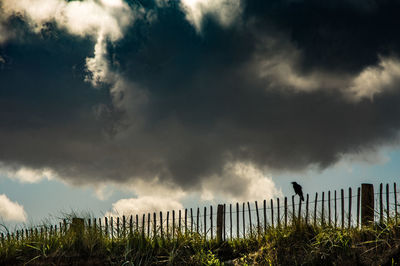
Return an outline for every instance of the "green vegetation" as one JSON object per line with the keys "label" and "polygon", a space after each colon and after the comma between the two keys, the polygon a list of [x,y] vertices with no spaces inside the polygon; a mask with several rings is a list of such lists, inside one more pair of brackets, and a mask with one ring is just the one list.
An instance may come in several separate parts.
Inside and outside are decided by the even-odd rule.
{"label": "green vegetation", "polygon": [[206,240],[197,234],[180,234],[174,239],[160,238],[150,239],[139,234],[126,232],[124,237],[122,231],[120,237],[112,239],[105,237],[104,233],[92,227],[84,232],[77,230],[69,230],[64,234],[48,234],[46,238],[40,232],[22,240],[4,239],[0,246],[0,265],[152,265],[255,265],[355,265],[400,265],[400,226],[393,223],[360,229],[342,229],[325,226],[313,226],[302,223],[282,228],[268,228],[264,234],[243,239],[229,240],[219,245],[213,240]]}

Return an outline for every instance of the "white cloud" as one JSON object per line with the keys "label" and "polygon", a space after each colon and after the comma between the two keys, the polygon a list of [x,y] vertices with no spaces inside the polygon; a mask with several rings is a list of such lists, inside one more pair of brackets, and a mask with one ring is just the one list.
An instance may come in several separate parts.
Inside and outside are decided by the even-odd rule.
{"label": "white cloud", "polygon": [[112,204],[112,211],[106,214],[106,216],[120,215],[142,214],[150,212],[166,211],[182,209],[183,205],[178,201],[174,199],[166,198],[157,195],[155,196],[146,196],[135,198],[122,199]]}
{"label": "white cloud", "polygon": [[354,79],[351,86],[348,88],[348,92],[353,99],[368,98],[372,100],[374,95],[381,93],[388,90],[392,89],[394,84],[397,84],[400,79],[400,61],[396,58],[380,58],[380,63],[376,66],[370,66],[365,69],[357,76]]}
{"label": "white cloud", "polygon": [[19,181],[19,182],[24,183],[37,183],[45,179],[49,180],[53,179],[57,176],[56,175],[52,170],[48,168],[38,169],[34,169],[26,167],[21,167],[16,169],[8,167],[4,166],[0,166],[0,174],[2,174],[8,178]]}
{"label": "white cloud", "polygon": [[[133,23],[135,17],[131,8],[123,0],[103,0],[99,1],[91,0],[67,2],[63,0],[4,0],[2,4],[3,13],[8,17],[14,14],[21,14],[28,22],[33,31],[39,32],[44,23],[50,21],[54,21],[59,28],[66,29],[70,34],[83,37],[88,36],[94,38],[96,42],[94,49],[94,57],[87,57],[86,64],[89,74],[85,80],[91,82],[93,86],[97,86],[101,82],[113,83],[120,78],[116,73],[112,73],[109,69],[109,64],[106,58],[107,54],[106,46],[108,41],[115,42],[122,38],[124,30]],[[140,9],[136,14],[140,16]]]}
{"label": "white cloud", "polygon": [[228,26],[236,20],[240,15],[242,11],[241,0],[182,0],[181,5],[182,9],[186,12],[186,17],[188,21],[192,23],[196,30],[200,32],[201,30],[202,21],[204,16],[209,14],[216,17],[221,25]]}
{"label": "white cloud", "polygon": [[216,197],[231,201],[244,201],[257,200],[269,198],[279,197],[283,195],[281,190],[276,187],[274,182],[271,177],[265,175],[262,170],[249,163],[236,162],[238,163],[230,163],[226,165],[222,176],[213,176],[205,180],[202,185],[201,199],[206,200],[212,200]]}
{"label": "white cloud", "polygon": [[338,90],[348,99],[352,101],[359,101],[364,98],[368,98],[372,100],[374,95],[392,90],[394,89],[394,85],[400,81],[400,60],[396,58],[385,57],[381,57],[378,65],[368,66],[359,73],[355,75],[345,74],[347,73],[330,72],[318,69],[305,72],[301,72],[299,66],[303,55],[301,51],[297,48],[284,36],[269,36],[260,40],[258,50],[250,64],[250,70],[258,73],[260,78],[265,79],[269,89],[285,89],[293,91],[306,92],[310,92],[318,90]]}
{"label": "white cloud", "polygon": [[105,216],[138,214],[159,211],[164,211],[182,209],[183,206],[180,200],[188,194],[172,183],[161,183],[158,177],[146,180],[138,179],[129,185],[125,184],[124,189],[128,191],[134,191],[138,197],[132,198],[122,199],[112,204],[112,210],[105,215]]}
{"label": "white cloud", "polygon": [[4,219],[6,221],[24,222],[27,218],[27,216],[24,210],[24,207],[16,202],[11,201],[5,194],[0,194],[0,218]]}

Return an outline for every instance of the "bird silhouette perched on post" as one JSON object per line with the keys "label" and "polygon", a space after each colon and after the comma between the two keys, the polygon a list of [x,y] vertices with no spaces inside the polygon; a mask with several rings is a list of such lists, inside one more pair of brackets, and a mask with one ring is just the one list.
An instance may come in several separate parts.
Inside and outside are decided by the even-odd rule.
{"label": "bird silhouette perched on post", "polygon": [[299,195],[299,196],[302,202],[303,201],[304,201],[303,193],[302,188],[297,182],[291,182],[293,186],[293,188],[296,194]]}

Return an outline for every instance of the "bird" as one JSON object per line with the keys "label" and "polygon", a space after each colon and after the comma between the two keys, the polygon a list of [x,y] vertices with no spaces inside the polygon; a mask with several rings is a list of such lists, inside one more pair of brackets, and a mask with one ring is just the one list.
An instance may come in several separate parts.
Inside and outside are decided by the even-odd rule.
{"label": "bird", "polygon": [[300,185],[296,182],[291,182],[293,186],[293,188],[296,194],[298,194],[302,202],[303,201],[304,201],[303,193],[301,185]]}

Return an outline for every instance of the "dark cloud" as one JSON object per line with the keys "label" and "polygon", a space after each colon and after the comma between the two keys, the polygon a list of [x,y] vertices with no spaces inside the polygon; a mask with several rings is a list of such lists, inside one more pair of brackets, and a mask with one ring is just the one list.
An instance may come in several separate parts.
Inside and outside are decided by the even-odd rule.
{"label": "dark cloud", "polygon": [[[396,142],[400,123],[400,92],[395,83],[385,84],[388,89],[375,95],[373,100],[365,98],[350,101],[343,92],[346,88],[337,86],[342,79],[351,80],[368,67],[375,67],[383,56],[395,58],[399,51],[400,40],[396,32],[398,3],[389,1],[369,2],[368,5],[352,1],[244,1],[242,14],[231,26],[221,26],[214,15],[205,16],[200,34],[188,21],[180,7],[173,2],[159,7],[148,1],[144,5],[152,16],[138,20],[125,34],[124,38],[108,46],[108,59],[112,71],[125,83],[117,101],[110,90],[116,84],[104,84],[97,89],[84,81],[87,71],[85,65],[86,57],[93,55],[93,40],[73,37],[50,24],[38,34],[24,30],[24,36],[1,45],[0,55],[7,60],[0,69],[0,161],[14,167],[25,166],[35,168],[49,167],[72,182],[92,182],[110,180],[121,182],[132,179],[159,175],[162,181],[172,181],[183,187],[195,189],[203,177],[221,174],[227,162],[241,161],[280,170],[299,170],[315,164],[323,169],[336,162],[342,155],[362,152]],[[318,79],[321,74],[333,76],[336,82],[326,85],[316,81],[314,88],[298,90],[295,83],[285,83],[276,79],[274,70],[266,76],[260,77],[259,58],[279,64],[284,62],[306,81]],[[145,100],[136,97],[138,90],[146,95]]]}

